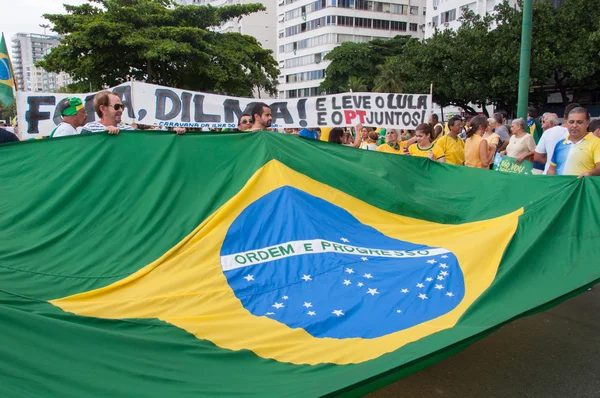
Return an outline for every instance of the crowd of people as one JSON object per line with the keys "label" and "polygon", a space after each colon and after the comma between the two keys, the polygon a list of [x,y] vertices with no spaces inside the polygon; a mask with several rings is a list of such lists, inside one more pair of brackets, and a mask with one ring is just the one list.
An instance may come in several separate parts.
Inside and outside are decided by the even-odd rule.
{"label": "crowd of people", "polygon": [[[488,118],[484,115],[477,115],[467,119],[460,116],[452,116],[444,127],[436,114],[432,114],[428,123],[420,123],[414,131],[368,127],[359,124],[355,129],[335,127],[329,131],[328,142],[366,150],[409,156],[424,157],[433,161],[474,168],[491,169],[496,158],[507,156],[519,164],[525,161],[532,161],[535,174],[593,176],[600,176],[600,120],[591,121],[589,111],[574,102],[565,108],[564,122],[561,126],[558,115],[546,112],[538,121],[535,108],[530,108],[527,120],[516,118],[507,126],[506,114],[499,112]],[[109,91],[97,93],[94,99],[94,108],[98,120],[86,123],[88,114],[80,98],[72,97],[63,99],[57,107],[63,121],[50,133],[51,138],[105,131],[109,134],[118,134],[121,130],[148,129],[152,126],[139,126],[124,124],[121,119],[124,107],[119,96]],[[250,109],[239,117],[237,131],[267,131],[271,129],[272,115],[270,107],[264,103],[254,103]],[[306,128],[300,129],[286,128],[283,132],[307,139],[321,139],[320,128]],[[18,141],[16,135],[0,128],[0,142]],[[185,134],[186,128],[173,128],[174,134]]]}
{"label": "crowd of people", "polygon": [[[577,103],[566,106],[563,125],[555,113],[546,113],[539,119],[534,108],[530,108],[527,119],[519,118],[513,119],[508,126],[506,114],[499,112],[489,118],[484,115],[478,115],[467,119],[460,116],[452,116],[445,126],[440,123],[437,114],[432,114],[428,123],[421,123],[413,130],[380,129],[380,134],[375,128],[358,125],[355,130],[337,127],[330,130],[328,139],[331,143],[368,150],[408,156],[426,157],[434,161],[475,168],[492,169],[495,159],[506,156],[513,159],[517,165],[530,160],[533,164],[533,174],[592,176],[600,176],[600,119],[592,121],[589,112]],[[306,129],[285,129],[285,132],[306,138],[319,139],[321,134],[318,128]],[[271,125],[262,123],[247,130],[265,130]],[[262,113],[254,113],[254,120],[261,118]],[[264,110],[268,109],[268,105],[262,104]]]}

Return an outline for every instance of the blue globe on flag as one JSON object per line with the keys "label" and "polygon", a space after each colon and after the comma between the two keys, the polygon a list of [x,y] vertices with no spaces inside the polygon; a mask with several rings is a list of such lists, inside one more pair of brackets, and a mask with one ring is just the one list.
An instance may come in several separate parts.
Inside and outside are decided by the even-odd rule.
{"label": "blue globe on flag", "polygon": [[12,77],[9,61],[7,58],[0,58],[0,81],[8,81],[13,78]]}
{"label": "blue globe on flag", "polygon": [[465,283],[457,257],[447,249],[402,241],[387,236],[372,227],[362,223],[346,210],[334,204],[295,188],[286,186],[273,191],[254,202],[241,213],[229,228],[221,250],[221,265],[230,287],[245,308],[255,316],[265,316],[294,328],[302,328],[314,337],[345,338],[375,338],[406,329],[439,317],[453,310],[464,299]]}

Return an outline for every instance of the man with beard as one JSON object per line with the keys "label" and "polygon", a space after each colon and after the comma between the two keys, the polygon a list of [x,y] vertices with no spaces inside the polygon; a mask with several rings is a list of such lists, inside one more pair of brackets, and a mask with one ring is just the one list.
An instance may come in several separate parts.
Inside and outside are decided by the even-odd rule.
{"label": "man with beard", "polygon": [[271,125],[272,121],[272,117],[271,108],[267,104],[260,102],[262,103],[254,103],[250,111],[253,119],[253,123],[251,131],[264,131],[268,129]]}

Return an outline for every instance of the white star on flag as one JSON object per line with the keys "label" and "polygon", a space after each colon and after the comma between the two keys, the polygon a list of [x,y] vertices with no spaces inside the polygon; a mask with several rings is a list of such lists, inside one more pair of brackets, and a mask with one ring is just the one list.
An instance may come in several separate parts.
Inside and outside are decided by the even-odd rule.
{"label": "white star on flag", "polygon": [[290,298],[287,296],[288,295],[282,297],[283,300],[287,300]]}
{"label": "white star on flag", "polygon": [[421,288],[425,287],[424,286],[424,284],[420,283],[419,282],[416,286],[416,287]]}
{"label": "white star on flag", "polygon": [[254,279],[253,275],[249,275],[251,274],[248,275],[243,278],[245,279],[249,282],[254,280]]}
{"label": "white star on flag", "polygon": [[364,261],[368,261],[368,258],[366,257],[361,257],[361,260]]}
{"label": "white star on flag", "polygon": [[425,279],[427,280],[425,281],[429,282],[433,281],[433,278],[429,277]]}
{"label": "white star on flag", "polygon": [[345,314],[341,311],[343,310],[335,310],[331,313],[333,314],[339,317],[339,316],[343,316]]}
{"label": "white star on flag", "polygon": [[310,316],[315,316],[316,314],[316,312],[312,311],[308,311],[307,315],[308,314]]}
{"label": "white star on flag", "polygon": [[366,273],[362,276],[364,277],[368,279],[369,279],[373,278],[371,274],[370,273]]}
{"label": "white star on flag", "polygon": [[427,260],[427,263],[431,264],[435,264],[437,261],[433,259],[429,260]]}
{"label": "white star on flag", "polygon": [[344,280],[343,284],[347,286],[351,284],[351,281],[349,280]]}
{"label": "white star on flag", "polygon": [[345,271],[346,273],[353,274],[354,272],[355,271],[351,268],[346,268]]}
{"label": "white star on flag", "polygon": [[437,284],[435,285],[435,289],[436,289],[440,290],[444,288],[443,285]]}
{"label": "white star on flag", "polygon": [[444,263],[442,263],[438,266],[445,269],[449,267]]}
{"label": "white star on flag", "polygon": [[356,285],[359,287],[361,287],[365,285],[361,282],[360,282]]}
{"label": "white star on flag", "polygon": [[442,254],[441,258],[445,259],[449,257],[447,255],[443,255]]}
{"label": "white star on flag", "polygon": [[307,308],[308,308],[312,307],[312,303],[308,302],[304,302],[303,306]]}
{"label": "white star on flag", "polygon": [[447,292],[446,295],[450,297],[453,297],[455,295],[451,292]]}
{"label": "white star on flag", "polygon": [[428,297],[424,294],[419,294],[419,296],[417,296],[423,300],[427,299]]}
{"label": "white star on flag", "polygon": [[267,312],[266,314],[267,316],[271,315],[275,315],[275,313],[273,312]]}
{"label": "white star on flag", "polygon": [[349,240],[343,237],[342,236],[341,241],[342,241],[346,243],[350,242],[349,241]]}
{"label": "white star on flag", "polygon": [[311,281],[312,279],[310,275],[303,275],[302,279],[305,281]]}
{"label": "white star on flag", "polygon": [[444,276],[448,276],[449,275],[447,271],[443,271],[439,273],[441,274],[440,275]]}
{"label": "white star on flag", "polygon": [[440,275],[440,276],[437,277],[437,280],[444,280],[444,277]]}
{"label": "white star on flag", "polygon": [[379,294],[379,292],[377,292],[377,288],[373,289],[369,288],[367,294],[371,294],[373,297],[375,294]]}
{"label": "white star on flag", "polygon": [[401,292],[406,294],[407,292],[408,294],[409,290],[405,288],[401,290]]}
{"label": "white star on flag", "polygon": [[271,306],[277,309],[283,308],[285,306],[281,303],[277,303],[277,302],[273,305]]}
{"label": "white star on flag", "polygon": [[395,311],[398,313],[399,313],[403,312],[400,310]]}

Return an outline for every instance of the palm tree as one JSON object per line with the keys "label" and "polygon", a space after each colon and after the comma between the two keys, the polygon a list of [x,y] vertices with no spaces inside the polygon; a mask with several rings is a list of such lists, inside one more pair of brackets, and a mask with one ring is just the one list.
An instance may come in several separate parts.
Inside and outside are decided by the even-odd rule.
{"label": "palm tree", "polygon": [[367,86],[364,79],[365,78],[352,76],[348,79],[347,87],[346,87],[348,91],[357,92],[366,92],[367,90]]}
{"label": "palm tree", "polygon": [[378,73],[374,81],[374,86],[373,91],[377,92],[396,93],[401,93],[403,90],[403,82],[399,77],[396,71],[392,62],[387,61],[383,64],[377,66]]}

